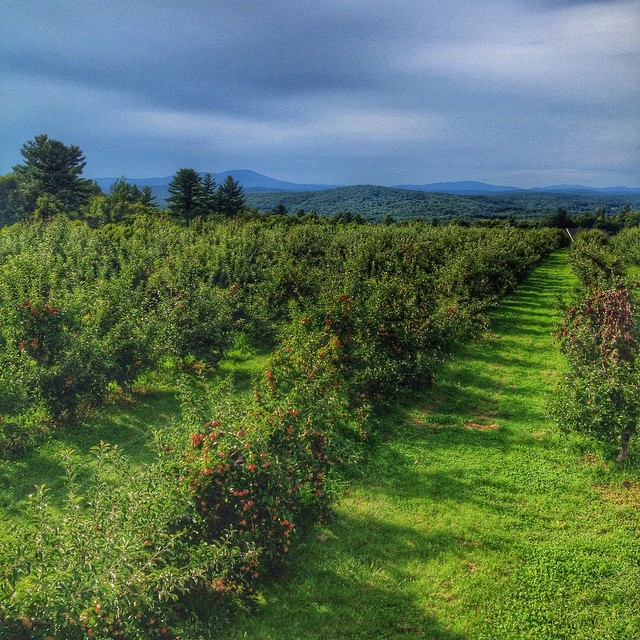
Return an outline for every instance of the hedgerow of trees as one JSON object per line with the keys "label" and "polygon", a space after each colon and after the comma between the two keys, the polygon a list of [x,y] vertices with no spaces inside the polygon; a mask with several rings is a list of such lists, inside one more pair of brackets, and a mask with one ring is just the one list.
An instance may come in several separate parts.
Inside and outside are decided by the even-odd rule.
{"label": "hedgerow of trees", "polygon": [[634,286],[628,283],[627,271],[630,263],[640,264],[636,228],[625,231],[613,241],[602,231],[590,231],[579,234],[572,247],[571,261],[579,282],[578,297],[556,333],[568,363],[568,370],[564,376],[552,406],[553,413],[560,427],[586,433],[618,449],[617,459],[621,461],[628,459],[630,440],[635,433],[640,415],[640,330]]}

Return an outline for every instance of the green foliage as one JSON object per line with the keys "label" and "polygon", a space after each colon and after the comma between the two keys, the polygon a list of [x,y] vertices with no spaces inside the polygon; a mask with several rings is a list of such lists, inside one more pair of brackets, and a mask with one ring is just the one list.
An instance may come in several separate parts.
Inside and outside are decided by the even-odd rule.
{"label": "green foliage", "polygon": [[202,181],[199,175],[194,169],[186,168],[182,168],[174,176],[168,188],[170,194],[167,200],[171,214],[176,218],[188,221],[200,215],[201,211],[200,205],[202,194]]}
{"label": "green foliage", "polygon": [[[139,478],[115,452],[108,481],[99,478],[80,504],[72,473],[67,505],[58,517],[42,495],[32,538],[21,532],[20,553],[1,552],[20,575],[0,574],[10,598],[0,618],[36,638],[52,629],[64,637],[92,633],[99,637],[152,637],[172,633],[172,601],[183,608],[187,601],[207,611],[210,601],[225,595],[251,597],[257,577],[283,564],[292,540],[302,530],[326,516],[335,496],[336,469],[357,462],[371,426],[369,411],[401,390],[429,383],[436,366],[453,345],[478,331],[488,305],[515,285],[544,254],[560,242],[556,230],[486,229],[415,224],[367,225],[355,220],[338,224],[284,219],[201,221],[187,226],[141,213],[126,223],[109,223],[97,229],[59,217],[15,225],[0,232],[0,288],[1,340],[0,398],[2,445],[16,454],[52,423],[83,416],[115,385],[126,388],[144,368],[158,368],[169,362],[204,373],[233,346],[234,333],[279,343],[252,397],[239,402],[223,389],[207,403],[185,388],[182,420],[162,435],[161,460]],[[77,576],[69,576],[62,556],[83,562]],[[126,203],[130,189],[121,181],[113,191]],[[42,576],[42,590],[30,590],[35,576]],[[89,567],[96,569],[92,582],[87,584]],[[147,545],[158,555],[147,556]]]}
{"label": "green foliage", "polygon": [[368,185],[360,185],[315,192],[253,193],[247,195],[247,205],[263,211],[271,211],[279,204],[291,211],[302,209],[307,211],[316,210],[321,216],[332,216],[345,212],[363,215],[368,221],[382,221],[387,214],[399,221],[414,219],[452,219],[508,218],[533,219],[551,215],[560,208],[570,212],[574,215],[590,214],[598,208],[605,206],[609,215],[621,213],[625,204],[630,203],[633,208],[640,207],[640,195],[599,195],[520,192],[474,196],[453,195],[442,193],[431,193]]}
{"label": "green foliage", "polygon": [[[156,365],[168,356],[180,361],[192,356],[213,364],[231,343],[231,293],[200,277],[192,250],[203,251],[184,236],[184,244],[177,242],[171,225],[142,215],[130,229],[107,226],[101,231],[62,219],[11,227],[0,235],[0,336],[4,366],[0,371],[0,446],[6,451],[19,451],[32,440],[31,434],[49,430],[51,418],[57,422],[79,416],[100,401],[110,384],[129,385],[146,366]],[[43,426],[32,424],[35,415],[47,420]],[[19,434],[29,424],[31,433]],[[30,407],[39,407],[35,414]]]}
{"label": "green foliage", "polygon": [[237,554],[231,547],[231,534],[207,545],[192,544],[190,529],[197,529],[201,520],[188,492],[179,487],[163,458],[142,472],[132,472],[131,466],[118,448],[102,443],[94,448],[95,468],[85,490],[79,486],[73,452],[65,452],[63,461],[66,467],[66,497],[58,509],[51,502],[48,488],[40,485],[31,496],[27,523],[14,533],[12,541],[0,543],[0,628],[3,638],[127,638],[143,640],[150,638],[175,638],[170,629],[178,608],[183,613],[201,599],[212,601],[211,582]]}
{"label": "green foliage", "polygon": [[289,554],[291,564],[283,573],[262,585],[257,616],[239,616],[210,637],[218,639],[269,638],[273,640],[341,638],[435,638],[451,640],[576,639],[636,640],[640,614],[638,560],[638,462],[612,465],[589,440],[575,434],[559,435],[547,417],[546,399],[564,362],[552,336],[558,294],[568,295],[573,282],[564,250],[546,260],[492,313],[490,331],[460,347],[438,370],[435,383],[379,416],[376,429],[387,436],[377,438],[333,511],[333,518]]}
{"label": "green foliage", "polygon": [[216,189],[216,183],[214,178],[207,172],[202,179],[202,186],[200,196],[199,206],[204,216],[205,215],[209,215],[217,211],[218,207],[218,195]]}
{"label": "green foliage", "polygon": [[612,247],[616,254],[625,260],[629,264],[636,266],[640,266],[640,227],[636,227],[626,229],[614,237],[611,242]]}
{"label": "green foliage", "polygon": [[640,411],[640,331],[631,294],[627,289],[610,289],[596,292],[582,301],[576,308],[572,308],[557,334],[569,364],[569,371],[564,377],[553,407],[553,414],[561,427],[587,433],[608,443],[620,445],[619,459],[626,459],[629,440],[636,430]]}
{"label": "green foliage", "polygon": [[[619,444],[618,460],[627,459],[629,441],[636,430],[640,411],[640,373],[638,356],[640,349],[640,334],[636,317],[636,304],[631,292],[625,287],[627,264],[635,262],[637,254],[637,229],[626,229],[614,241],[602,230],[585,231],[578,234],[571,251],[571,264],[581,286],[579,303],[571,310],[557,334],[569,365],[552,406],[554,417],[561,427],[587,433],[610,444]],[[622,215],[629,216],[628,209]]]}
{"label": "green foliage", "polygon": [[[160,434],[159,461],[141,473],[133,470],[120,451],[103,444],[96,448],[96,472],[88,490],[81,494],[71,454],[67,454],[67,497],[60,512],[50,506],[44,486],[36,492],[29,524],[15,535],[12,545],[0,546],[0,595],[0,624],[14,637],[40,638],[48,634],[68,638],[171,637],[176,613],[207,611],[223,596],[245,599],[252,594],[257,577],[283,563],[298,532],[326,515],[332,496],[333,467],[353,462],[366,411],[350,408],[348,393],[336,367],[336,341],[330,331],[289,341],[276,352],[254,396],[238,402],[224,386],[213,394],[207,406],[187,388],[183,394],[183,422]],[[215,419],[205,419],[208,412],[215,412]]]}
{"label": "green foliage", "polygon": [[66,214],[78,213],[88,202],[90,197],[98,190],[94,183],[80,177],[86,163],[80,148],[74,145],[68,146],[57,140],[50,139],[45,133],[22,145],[21,152],[25,164],[16,165],[13,170],[25,199],[26,212],[32,212],[38,208],[45,210],[37,202],[40,197],[53,197]]}
{"label": "green foliage", "polygon": [[[192,528],[191,538],[201,544],[215,542],[233,531],[238,563],[228,563],[216,587],[222,592],[232,591],[251,595],[256,577],[282,564],[298,531],[326,515],[332,495],[331,480],[333,468],[344,463],[347,455],[352,462],[355,449],[353,441],[366,414],[350,408],[344,381],[340,377],[333,358],[325,352],[332,348],[332,337],[324,335],[312,340],[293,340],[283,345],[273,357],[252,398],[234,402],[224,389],[213,396],[204,409],[199,402],[183,411],[184,421],[165,442],[165,450],[175,461],[174,475],[190,494],[202,520],[201,529]],[[206,411],[215,418],[205,419]],[[318,338],[325,350],[318,349]]]}
{"label": "green foliage", "polygon": [[626,265],[617,253],[611,250],[609,235],[601,231],[593,230],[579,233],[572,246],[571,257],[571,263],[574,271],[585,290],[604,289],[619,286],[623,283],[626,273]]}
{"label": "green foliage", "polygon": [[24,197],[19,187],[19,181],[15,174],[0,176],[0,227],[16,222],[25,215],[25,206]]}
{"label": "green foliage", "polygon": [[237,180],[228,175],[224,182],[218,188],[216,196],[216,200],[217,210],[223,215],[228,218],[236,217],[245,207],[245,201],[244,190]]}

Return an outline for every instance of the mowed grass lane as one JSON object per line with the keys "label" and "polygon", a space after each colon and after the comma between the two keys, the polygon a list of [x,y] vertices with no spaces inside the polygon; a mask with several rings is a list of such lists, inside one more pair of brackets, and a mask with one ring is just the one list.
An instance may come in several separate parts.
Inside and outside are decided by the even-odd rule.
{"label": "mowed grass lane", "polygon": [[560,296],[568,298],[573,281],[564,250],[549,257],[498,309],[484,338],[465,346],[441,370],[434,385],[386,419],[385,432],[361,478],[351,482],[331,524],[320,528],[294,552],[290,567],[263,586],[257,613],[224,625],[219,638],[288,639],[424,638],[445,640],[478,639],[636,639],[640,637],[640,488],[637,462],[621,466],[585,440],[560,435],[546,417],[545,404],[564,365],[552,335]]}

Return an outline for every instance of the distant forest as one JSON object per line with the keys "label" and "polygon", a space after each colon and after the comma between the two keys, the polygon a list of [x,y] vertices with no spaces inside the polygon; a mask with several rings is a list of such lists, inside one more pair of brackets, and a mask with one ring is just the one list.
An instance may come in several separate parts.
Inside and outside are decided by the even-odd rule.
{"label": "distant forest", "polygon": [[313,192],[255,193],[246,194],[246,205],[262,211],[272,211],[278,207],[284,207],[290,214],[300,210],[315,211],[320,215],[335,215],[348,212],[361,215],[370,221],[377,221],[389,215],[397,220],[437,218],[441,219],[506,218],[541,218],[560,210],[565,210],[574,216],[587,213],[603,212],[607,215],[617,215],[627,206],[634,210],[640,208],[640,195],[596,194],[573,194],[534,192],[516,192],[500,194],[466,196],[424,192],[378,186],[360,185]]}

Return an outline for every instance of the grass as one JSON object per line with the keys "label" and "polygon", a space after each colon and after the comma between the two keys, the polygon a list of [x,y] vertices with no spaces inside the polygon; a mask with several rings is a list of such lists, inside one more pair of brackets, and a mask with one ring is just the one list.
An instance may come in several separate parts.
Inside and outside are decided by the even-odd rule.
{"label": "grass", "polygon": [[552,336],[558,297],[568,295],[572,282],[565,251],[549,258],[498,310],[484,339],[464,347],[441,371],[434,385],[409,404],[398,408],[384,420],[387,438],[378,444],[362,477],[352,481],[330,524],[321,528],[294,552],[290,566],[283,575],[264,584],[256,614],[222,630],[218,637],[227,639],[420,638],[447,640],[478,639],[636,639],[640,629],[639,526],[640,487],[637,464],[612,463],[609,452],[578,438],[560,436],[545,415],[545,405],[563,364]]}

